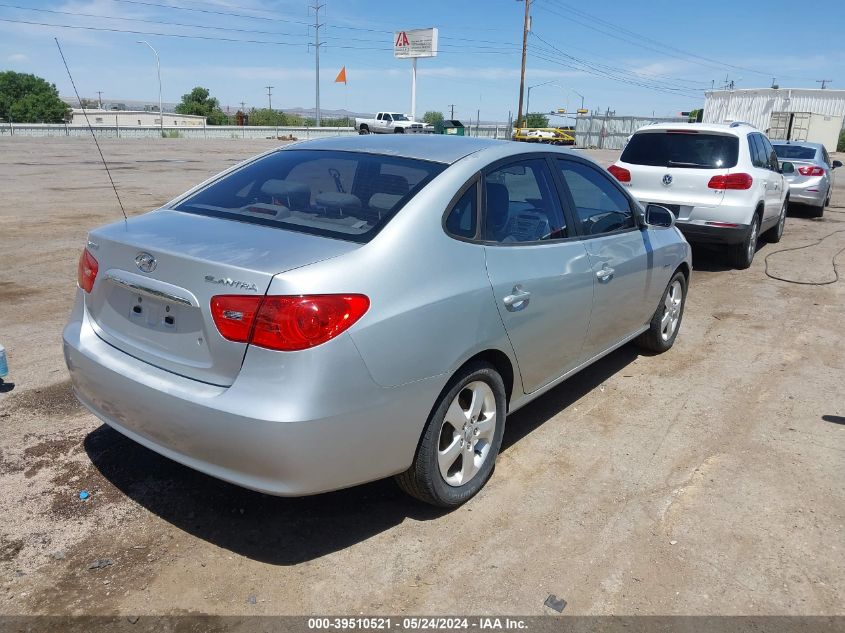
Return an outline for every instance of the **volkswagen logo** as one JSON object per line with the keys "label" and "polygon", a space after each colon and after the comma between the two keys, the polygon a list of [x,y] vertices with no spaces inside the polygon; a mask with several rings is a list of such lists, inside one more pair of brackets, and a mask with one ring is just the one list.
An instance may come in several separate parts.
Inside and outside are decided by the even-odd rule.
{"label": "volkswagen logo", "polygon": [[668,186],[672,184],[673,180],[673,178],[671,174],[665,174],[662,179],[663,184]]}
{"label": "volkswagen logo", "polygon": [[149,273],[155,270],[157,262],[154,256],[146,252],[140,252],[135,258],[136,267],[143,272]]}

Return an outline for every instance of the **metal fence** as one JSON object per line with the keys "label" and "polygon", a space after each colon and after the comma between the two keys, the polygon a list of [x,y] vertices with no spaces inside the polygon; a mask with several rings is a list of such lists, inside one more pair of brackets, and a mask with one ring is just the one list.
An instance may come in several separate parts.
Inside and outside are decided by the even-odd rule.
{"label": "metal fence", "polygon": [[[357,133],[353,127],[334,127],[280,126],[276,127],[260,126],[164,126],[163,131],[165,136],[179,138],[204,139],[265,139],[291,136],[300,140]],[[17,136],[44,137],[67,136],[73,137],[86,136],[90,134],[87,126],[76,126],[61,124],[21,124],[0,122],[0,137]],[[162,131],[158,126],[111,126],[97,125],[92,127],[98,138],[158,138]],[[466,136],[506,139],[511,135],[508,125],[482,124],[467,127]]]}
{"label": "metal fence", "polygon": [[577,118],[575,130],[575,145],[582,148],[617,149],[623,149],[629,136],[633,134],[637,129],[650,124],[666,122],[686,122],[688,118],[680,117],[655,118],[628,116],[616,116],[591,115]]}

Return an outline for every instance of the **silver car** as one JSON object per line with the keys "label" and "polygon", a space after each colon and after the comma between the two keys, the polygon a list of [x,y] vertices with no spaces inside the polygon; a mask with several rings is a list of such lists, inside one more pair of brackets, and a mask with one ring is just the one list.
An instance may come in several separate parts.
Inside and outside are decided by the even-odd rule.
{"label": "silver car", "polygon": [[214,477],[274,495],[304,495],[337,489],[393,475],[408,493],[439,506],[457,506],[473,496],[491,476],[508,415],[612,350],[634,339],[655,352],[671,348],[680,327],[691,267],[690,250],[668,210],[655,206],[644,211],[612,177],[591,161],[569,151],[500,141],[438,136],[369,136],[320,139],[274,150],[224,172],[155,211],[93,230],[79,262],[77,299],[63,336],[65,356],[77,398],[105,423],[148,448]]}
{"label": "silver car", "polygon": [[808,205],[812,208],[814,217],[821,217],[829,203],[835,176],[833,170],[843,165],[839,160],[832,161],[824,145],[818,143],[787,141],[771,141],[782,167],[784,178],[788,184],[790,202]]}

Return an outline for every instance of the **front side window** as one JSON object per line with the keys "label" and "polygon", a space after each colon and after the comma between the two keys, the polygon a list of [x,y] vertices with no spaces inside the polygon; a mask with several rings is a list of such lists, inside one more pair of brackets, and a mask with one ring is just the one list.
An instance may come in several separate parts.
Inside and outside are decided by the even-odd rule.
{"label": "front side window", "polygon": [[611,180],[600,171],[587,165],[573,161],[557,160],[561,174],[574,202],[576,215],[583,235],[590,236],[633,228],[635,224],[634,216],[628,199],[614,184]]}
{"label": "front side window", "polygon": [[488,173],[485,178],[485,205],[484,240],[501,243],[524,243],[544,241],[566,237],[566,229],[562,211],[552,181],[551,174],[544,159],[533,159],[510,164]]}
{"label": "front side window", "polygon": [[445,165],[426,161],[352,152],[309,150],[282,150],[260,158],[216,181],[175,205],[176,210],[272,226],[278,228],[367,243],[419,190],[444,169]]}

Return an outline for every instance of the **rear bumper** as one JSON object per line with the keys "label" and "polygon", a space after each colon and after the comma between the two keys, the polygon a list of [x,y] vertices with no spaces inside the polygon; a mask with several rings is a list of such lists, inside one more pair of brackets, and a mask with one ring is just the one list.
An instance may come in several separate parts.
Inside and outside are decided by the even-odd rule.
{"label": "rear bumper", "polygon": [[705,224],[704,221],[682,222],[678,221],[676,225],[688,241],[694,243],[727,244],[739,244],[745,239],[748,229],[748,225],[738,225],[735,227],[724,227]]}
{"label": "rear bumper", "polygon": [[217,478],[258,491],[281,496],[307,495],[355,485],[404,471],[411,463],[425,420],[446,378],[437,377],[394,388],[380,387],[372,380],[350,338],[343,335],[321,347],[335,343],[331,365],[311,356],[308,367],[299,364],[295,372],[305,377],[285,379],[288,366],[297,364],[290,354],[284,361],[276,358],[277,372],[269,372],[265,354],[280,354],[258,349],[249,351],[239,378],[229,388],[204,384],[157,368],[125,354],[98,338],[81,308],[77,307],[63,334],[64,353],[75,393],[80,401],[106,424],[141,444],[173,460]]}
{"label": "rear bumper", "polygon": [[790,202],[810,205],[815,206],[820,206],[825,202],[827,194],[827,188],[823,183],[817,182],[809,182],[800,184],[790,184],[789,189],[789,196]]}

